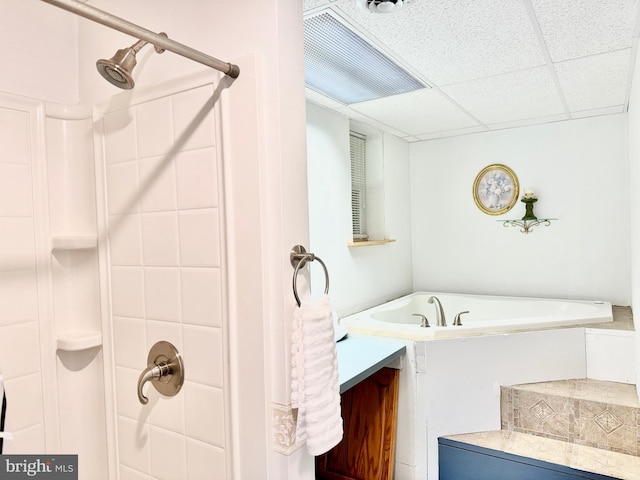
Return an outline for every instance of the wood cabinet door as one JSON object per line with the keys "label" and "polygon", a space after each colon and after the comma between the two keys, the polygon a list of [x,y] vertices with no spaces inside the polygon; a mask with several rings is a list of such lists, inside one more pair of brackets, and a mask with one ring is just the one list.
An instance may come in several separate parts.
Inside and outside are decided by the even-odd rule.
{"label": "wood cabinet door", "polygon": [[341,395],[341,405],[344,428],[344,436],[342,441],[330,451],[316,459],[316,478],[330,480],[392,480],[394,471],[398,398],[399,371],[391,368],[383,368]]}

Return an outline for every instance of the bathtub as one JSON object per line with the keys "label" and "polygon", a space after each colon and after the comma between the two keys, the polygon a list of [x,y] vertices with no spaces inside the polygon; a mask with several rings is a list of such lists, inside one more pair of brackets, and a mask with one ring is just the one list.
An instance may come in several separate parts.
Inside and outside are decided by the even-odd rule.
{"label": "bathtub", "polygon": [[[339,324],[346,325],[351,333],[369,334],[416,340],[501,333],[585,325],[589,324],[609,322],[613,320],[611,303],[602,301],[584,301],[535,298],[442,293],[417,292],[381,305],[342,318]],[[436,326],[436,306],[427,302],[432,295],[439,299],[444,311],[447,326]],[[469,311],[461,316],[462,325],[453,325],[455,315],[465,311]],[[421,327],[422,318],[415,314],[427,316],[430,327]]]}

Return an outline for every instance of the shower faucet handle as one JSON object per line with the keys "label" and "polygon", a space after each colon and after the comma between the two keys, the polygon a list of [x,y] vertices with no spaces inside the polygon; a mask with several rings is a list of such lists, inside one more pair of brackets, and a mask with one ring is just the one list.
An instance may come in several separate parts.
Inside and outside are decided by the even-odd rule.
{"label": "shower faucet handle", "polygon": [[158,392],[166,396],[175,396],[180,390],[184,381],[184,367],[181,356],[175,347],[170,343],[165,341],[161,341],[154,344],[149,353],[147,361],[148,365],[143,371],[139,377],[137,387],[137,392],[138,398],[141,404],[146,405],[149,401],[148,397],[144,395],[143,390],[144,385],[150,380]]}

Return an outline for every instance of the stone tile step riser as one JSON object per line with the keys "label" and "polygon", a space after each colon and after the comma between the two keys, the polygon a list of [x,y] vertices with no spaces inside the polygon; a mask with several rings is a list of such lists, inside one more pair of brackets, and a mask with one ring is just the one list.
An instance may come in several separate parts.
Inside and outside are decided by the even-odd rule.
{"label": "stone tile step riser", "polygon": [[[554,394],[559,389],[547,388],[550,381],[544,384],[520,386],[502,387],[501,396],[501,423],[502,429],[539,436],[636,456],[640,456],[640,405],[632,406],[635,400],[623,398],[622,405],[615,403],[615,396],[604,394],[605,402]],[[591,391],[590,397],[595,397]]]}

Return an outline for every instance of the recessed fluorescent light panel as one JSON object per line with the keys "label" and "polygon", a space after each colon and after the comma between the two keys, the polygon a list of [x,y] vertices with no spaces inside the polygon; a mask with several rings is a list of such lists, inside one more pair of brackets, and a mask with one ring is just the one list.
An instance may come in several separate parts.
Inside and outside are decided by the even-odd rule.
{"label": "recessed fluorescent light panel", "polygon": [[345,104],[351,104],[390,96],[430,87],[417,79],[398,65],[338,19],[333,11],[326,10],[304,19],[304,56],[305,82],[308,87],[322,94]]}

